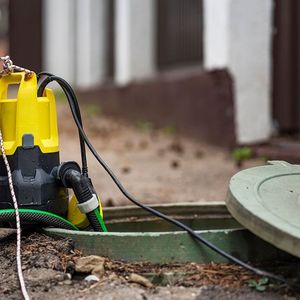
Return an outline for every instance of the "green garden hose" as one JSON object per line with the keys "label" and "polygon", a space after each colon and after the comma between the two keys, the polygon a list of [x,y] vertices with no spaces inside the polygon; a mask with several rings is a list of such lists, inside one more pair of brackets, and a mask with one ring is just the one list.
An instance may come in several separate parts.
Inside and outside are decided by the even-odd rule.
{"label": "green garden hose", "polygon": [[[70,230],[80,230],[67,220],[55,214],[45,211],[36,210],[30,209],[19,209],[20,219],[21,223],[33,223],[31,222],[37,223],[43,226],[51,227],[55,227]],[[12,223],[15,222],[15,209],[5,209],[0,211],[0,222],[8,222]]]}

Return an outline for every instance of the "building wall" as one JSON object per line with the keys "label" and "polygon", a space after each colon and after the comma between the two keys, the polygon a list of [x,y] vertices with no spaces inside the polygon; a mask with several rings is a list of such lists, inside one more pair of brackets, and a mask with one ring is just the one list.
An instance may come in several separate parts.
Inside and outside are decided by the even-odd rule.
{"label": "building wall", "polygon": [[106,80],[108,62],[107,55],[107,35],[108,31],[107,27],[108,9],[108,0],[95,1],[93,0],[43,0],[43,21],[44,19],[43,34],[44,38],[43,43],[43,68],[48,71],[58,75],[64,78],[71,83],[81,88],[90,88],[101,83]]}
{"label": "building wall", "polygon": [[127,84],[131,81],[139,79],[143,79],[154,75],[156,70],[155,61],[155,1],[151,0],[116,0],[115,11],[115,79],[116,83],[122,85]]}
{"label": "building wall", "polygon": [[[265,141],[270,137],[271,131],[271,53],[272,31],[272,0],[204,0],[204,66],[206,70],[219,69],[228,69],[232,76],[234,81],[236,137],[238,143],[253,143]],[[108,55],[104,46],[107,42],[107,12],[107,0],[96,1],[90,0],[44,0],[44,63],[44,69],[62,76],[72,83],[82,88],[89,88],[102,83],[106,80],[106,72],[108,61]],[[143,79],[153,76],[157,73],[155,58],[156,41],[155,36],[156,29],[155,0],[115,0],[115,49],[114,56],[115,64],[114,81],[120,85],[126,85],[134,81]]]}
{"label": "building wall", "polygon": [[75,6],[73,0],[66,0],[62,1],[58,0],[44,0],[43,5],[43,18],[44,22],[43,31],[43,69],[53,73],[64,78],[70,82],[75,84],[76,72],[76,53],[75,48],[76,44],[75,35]]}
{"label": "building wall", "polygon": [[108,13],[108,0],[95,1],[93,0],[77,0],[76,11],[76,51],[76,83],[79,88],[90,88],[96,86],[106,79],[108,71],[108,27],[107,29],[109,16]]}
{"label": "building wall", "polygon": [[230,0],[205,0],[204,3],[204,39],[203,43],[204,51],[204,66],[206,69],[210,69],[227,68],[229,61],[229,57],[230,29],[229,31],[230,23]]}
{"label": "building wall", "polygon": [[268,140],[271,134],[272,125],[271,116],[271,54],[272,32],[272,0],[253,0],[249,1],[243,0],[205,0],[204,6],[205,10],[205,36],[204,45],[205,65],[207,69],[218,68],[228,68],[232,75],[234,80],[235,100],[235,116],[237,141],[240,143],[248,143],[259,142]]}

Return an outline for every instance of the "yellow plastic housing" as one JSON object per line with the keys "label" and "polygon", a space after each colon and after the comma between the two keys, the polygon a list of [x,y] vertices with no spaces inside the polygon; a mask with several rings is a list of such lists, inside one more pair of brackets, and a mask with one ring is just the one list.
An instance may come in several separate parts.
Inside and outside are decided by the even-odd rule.
{"label": "yellow plastic housing", "polygon": [[[3,135],[5,151],[7,155],[13,155],[18,147],[22,146],[22,138],[24,134],[32,134],[34,137],[34,145],[39,147],[42,153],[51,153],[59,151],[59,146],[56,107],[53,91],[49,89],[45,89],[43,97],[37,97],[37,79],[35,73],[29,78],[26,77],[24,72],[20,72],[1,77],[0,82],[0,125]],[[10,85],[15,85],[19,85],[18,89],[17,98],[12,99],[8,99],[8,90]]]}
{"label": "yellow plastic housing", "polygon": [[[86,215],[82,213],[81,212],[78,207],[77,204],[77,199],[75,195],[73,195],[70,200],[69,203],[68,210],[68,214],[67,219],[74,225],[81,229],[83,229],[89,226],[89,222]],[[101,203],[99,198],[98,196],[99,208],[100,214],[103,219],[103,213]]]}

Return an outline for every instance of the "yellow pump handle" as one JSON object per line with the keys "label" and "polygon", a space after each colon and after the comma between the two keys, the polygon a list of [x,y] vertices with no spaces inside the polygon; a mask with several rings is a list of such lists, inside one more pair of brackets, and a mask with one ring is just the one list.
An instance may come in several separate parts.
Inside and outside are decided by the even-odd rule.
{"label": "yellow pump handle", "polygon": [[[13,155],[18,147],[22,145],[22,138],[24,134],[32,134],[34,138],[34,145],[39,147],[42,153],[50,153],[59,151],[59,146],[57,124],[57,118],[55,100],[53,93],[50,89],[46,89],[43,97],[37,97],[37,80],[35,72],[29,78],[25,72],[20,72],[0,77],[0,127],[2,131],[4,140],[4,145],[7,155]],[[8,92],[11,85],[18,85],[18,92],[16,98],[9,98]]]}

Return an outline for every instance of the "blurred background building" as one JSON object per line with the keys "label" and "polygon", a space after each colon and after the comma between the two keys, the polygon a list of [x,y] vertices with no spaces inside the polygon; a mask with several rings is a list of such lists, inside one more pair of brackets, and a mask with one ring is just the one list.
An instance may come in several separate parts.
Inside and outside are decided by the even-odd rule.
{"label": "blurred background building", "polygon": [[0,54],[8,53],[16,63],[37,71],[46,70],[62,76],[88,97],[98,101],[110,113],[123,113],[134,119],[147,118],[159,123],[173,122],[179,130],[215,144],[224,145],[258,143],[268,141],[274,132],[298,133],[300,128],[299,67],[299,19],[300,5],[297,0],[284,1],[276,0],[85,0],[30,0],[24,1],[0,0]]}

